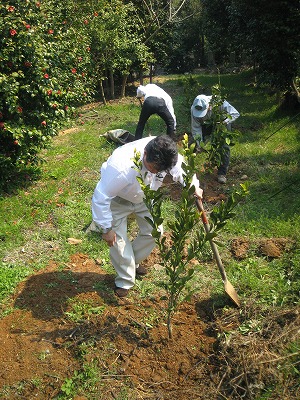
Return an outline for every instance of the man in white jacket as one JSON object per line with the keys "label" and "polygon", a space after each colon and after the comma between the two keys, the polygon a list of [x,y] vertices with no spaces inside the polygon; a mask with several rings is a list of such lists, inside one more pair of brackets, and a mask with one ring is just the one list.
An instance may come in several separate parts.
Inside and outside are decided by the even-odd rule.
{"label": "man in white jacket", "polygon": [[141,139],[143,135],[144,128],[147,121],[151,115],[156,114],[160,116],[164,121],[166,125],[167,129],[166,134],[173,138],[176,127],[176,119],[174,111],[172,98],[161,88],[155,84],[148,84],[145,86],[140,85],[137,89],[137,97],[140,101],[144,100],[142,104],[142,107],[140,115],[135,134],[135,139]]}
{"label": "man in white jacket", "polygon": [[[95,189],[92,200],[92,210],[93,222],[110,248],[110,257],[117,275],[115,281],[115,294],[120,297],[126,297],[129,289],[134,286],[136,274],[145,275],[147,272],[144,266],[139,265],[151,252],[155,246],[155,241],[151,233],[153,227],[146,221],[145,217],[152,218],[143,200],[144,193],[137,179],[139,172],[135,169],[133,160],[136,151],[140,153],[142,165],[141,174],[144,180],[153,190],[157,190],[162,184],[168,171],[175,181],[183,182],[183,171],[181,167],[184,158],[178,152],[176,144],[168,135],[154,137],[148,137],[121,146],[115,150],[101,168],[101,178]],[[137,237],[132,241],[128,238],[127,229],[127,219],[130,214],[135,215],[139,230]],[[202,198],[202,190],[199,186],[199,182],[195,176],[192,183],[195,187],[195,195]]]}
{"label": "man in white jacket", "polygon": [[[210,103],[213,96],[208,96],[201,94],[195,98],[191,107],[191,127],[192,135],[197,144],[202,141],[206,141],[209,136],[212,132],[212,125],[206,125],[205,122],[209,120],[212,116],[212,107]],[[230,159],[230,146],[226,145],[224,147],[224,153],[222,156],[221,164],[218,169],[218,175],[217,179],[219,183],[224,184],[227,182],[226,175],[228,170]],[[226,119],[222,122],[227,126],[227,130],[231,130],[231,126],[232,122],[236,120],[240,115],[238,111],[227,101],[225,100],[221,106],[221,111],[224,111],[227,115]]]}

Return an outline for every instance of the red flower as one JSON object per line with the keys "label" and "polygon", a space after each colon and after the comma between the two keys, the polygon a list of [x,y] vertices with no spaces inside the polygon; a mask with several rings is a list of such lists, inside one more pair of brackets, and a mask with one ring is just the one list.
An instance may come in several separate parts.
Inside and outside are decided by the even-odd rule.
{"label": "red flower", "polygon": [[24,112],[23,111],[22,107],[18,106],[17,108],[17,112],[20,113]]}
{"label": "red flower", "polygon": [[45,127],[47,124],[45,120],[41,122],[41,125]]}
{"label": "red flower", "polygon": [[52,93],[52,90],[50,89],[48,91],[47,89],[47,94],[49,97]]}
{"label": "red flower", "polygon": [[17,34],[17,31],[14,29],[10,29],[10,35],[13,36]]}
{"label": "red flower", "polygon": [[57,94],[60,95],[61,94],[61,90],[57,90]]}
{"label": "red flower", "polygon": [[32,65],[32,63],[27,61],[25,63],[24,61],[24,66],[29,67],[33,66]]}
{"label": "red flower", "polygon": [[28,29],[32,28],[31,27],[29,24],[25,24],[25,28]]}
{"label": "red flower", "polygon": [[15,139],[13,143],[15,144],[13,145],[18,145],[19,143],[17,139]]}
{"label": "red flower", "polygon": [[4,129],[4,122],[0,122],[0,129]]}
{"label": "red flower", "polygon": [[49,79],[49,75],[46,73],[45,75],[44,73],[44,78],[47,79]]}
{"label": "red flower", "polygon": [[84,21],[85,26],[86,25],[90,22],[86,19]]}
{"label": "red flower", "polygon": [[66,106],[63,108],[67,111],[68,110],[68,106]]}
{"label": "red flower", "polygon": [[40,7],[41,3],[39,2],[37,2],[36,5],[36,7]]}
{"label": "red flower", "polygon": [[53,109],[57,108],[57,104],[55,102],[53,105],[52,103],[52,108],[55,108]]}
{"label": "red flower", "polygon": [[85,73],[83,71],[81,75],[82,75],[83,78],[85,75]]}
{"label": "red flower", "polygon": [[53,34],[54,32],[54,30],[50,29],[48,31],[49,34]]}
{"label": "red flower", "polygon": [[72,68],[71,71],[74,75],[77,71],[76,70],[76,69],[77,68]]}
{"label": "red flower", "polygon": [[8,6],[7,10],[10,12],[13,12],[15,9],[15,7],[13,6]]}
{"label": "red flower", "polygon": [[94,12],[94,16],[98,16],[98,12]]}
{"label": "red flower", "polygon": [[90,51],[90,47],[87,47],[87,51]]}

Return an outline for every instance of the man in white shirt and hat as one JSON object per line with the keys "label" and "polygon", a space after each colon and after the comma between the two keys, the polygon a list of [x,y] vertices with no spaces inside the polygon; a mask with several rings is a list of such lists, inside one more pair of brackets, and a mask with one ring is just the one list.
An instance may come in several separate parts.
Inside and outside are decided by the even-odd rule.
{"label": "man in white shirt and hat", "polygon": [[[134,286],[136,274],[143,275],[147,273],[146,268],[139,264],[151,253],[155,245],[155,240],[152,236],[152,227],[144,217],[152,219],[151,215],[143,200],[144,193],[137,179],[138,173],[133,162],[136,152],[140,154],[142,165],[140,173],[146,183],[150,185],[150,189],[157,190],[162,184],[164,178],[169,171],[174,181],[184,183],[183,176],[184,172],[181,166],[184,161],[182,155],[178,154],[177,145],[168,135],[154,137],[147,137],[118,147],[101,167],[101,178],[94,191],[92,202],[92,215],[94,224],[110,248],[110,258],[117,275],[115,281],[115,294],[119,297],[126,297],[129,290]],[[130,240],[127,230],[127,217],[134,214],[139,228],[139,232],[134,240]],[[198,179],[194,175],[192,184],[195,188],[195,196],[201,198],[203,192],[199,185]]]}
{"label": "man in white shirt and hat", "polygon": [[142,104],[142,107],[138,123],[136,128],[135,135],[136,140],[142,138],[145,125],[151,115],[156,114],[161,117],[164,121],[166,125],[166,134],[173,138],[175,133],[176,127],[176,119],[174,111],[172,99],[169,94],[165,92],[162,88],[155,84],[147,84],[146,86],[140,85],[137,89],[137,98],[139,98]]}
{"label": "man in white shirt and hat", "polygon": [[[205,142],[211,134],[213,126],[204,123],[212,117],[212,107],[211,102],[212,96],[201,94],[195,98],[191,107],[191,127],[192,135],[197,144],[202,141]],[[221,164],[218,168],[218,174],[217,179],[219,183],[224,184],[227,182],[226,175],[228,170],[230,159],[230,145],[224,145],[224,152],[222,155]],[[232,122],[236,120],[240,115],[238,111],[227,101],[225,100],[221,106],[219,111],[223,111],[227,116],[223,122],[227,127],[228,130],[231,130],[231,126]]]}

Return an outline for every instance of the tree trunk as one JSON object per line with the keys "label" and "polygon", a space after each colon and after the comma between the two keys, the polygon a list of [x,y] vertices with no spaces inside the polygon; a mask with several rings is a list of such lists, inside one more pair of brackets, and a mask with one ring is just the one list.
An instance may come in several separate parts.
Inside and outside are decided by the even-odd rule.
{"label": "tree trunk", "polygon": [[128,78],[128,74],[124,74],[122,77],[122,81],[121,94],[121,98],[125,97],[125,93],[127,80]]}
{"label": "tree trunk", "polygon": [[153,74],[154,66],[151,62],[150,64],[150,83],[152,83]]}
{"label": "tree trunk", "polygon": [[300,103],[300,91],[299,91],[295,80],[293,80],[292,83],[292,85],[291,85],[296,97],[298,103]]}
{"label": "tree trunk", "polygon": [[143,85],[143,69],[141,68],[139,72],[139,77],[140,85]]}
{"label": "tree trunk", "polygon": [[102,79],[100,82],[100,90],[102,99],[105,106],[107,105],[107,101],[106,100],[104,91],[103,86]]}
{"label": "tree trunk", "polygon": [[112,68],[109,72],[110,76],[110,90],[111,98],[114,99],[115,99],[115,95],[114,82],[114,78],[113,71]]}
{"label": "tree trunk", "polygon": [[168,335],[169,339],[172,339],[172,325],[171,316],[169,312],[167,319],[167,321]]}

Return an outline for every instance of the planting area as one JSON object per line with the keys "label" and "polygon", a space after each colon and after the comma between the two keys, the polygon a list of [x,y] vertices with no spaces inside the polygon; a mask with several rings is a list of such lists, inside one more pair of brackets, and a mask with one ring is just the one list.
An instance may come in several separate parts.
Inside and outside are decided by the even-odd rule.
{"label": "planting area", "polygon": [[[298,337],[300,326],[299,312],[290,308],[265,312],[256,304],[243,301],[240,310],[235,307],[225,293],[220,294],[222,306],[218,308],[208,288],[195,294],[190,301],[181,305],[173,320],[173,338],[169,339],[163,311],[166,301],[159,290],[149,295],[136,288],[132,290],[128,298],[118,299],[113,295],[114,275],[101,267],[103,261],[75,251],[69,261],[62,266],[52,261],[46,268],[32,275],[20,284],[11,300],[12,312],[0,320],[1,353],[0,391],[2,399],[140,399],[253,399],[263,388],[281,380],[286,399],[298,399],[297,382],[291,378],[286,379],[285,363],[287,359],[283,350],[286,343]],[[256,242],[257,252],[270,258],[280,257],[292,244],[280,239],[269,239]],[[205,201],[207,207],[226,197],[212,178],[206,181]],[[246,258],[250,243],[244,238],[236,238],[231,245],[231,258]],[[144,264],[150,271],[143,281],[155,279],[156,274],[162,273],[158,255],[155,249]],[[175,200],[181,188],[166,180],[165,188]],[[211,259],[206,266],[208,275],[217,268]],[[255,326],[255,315],[264,315],[260,326]],[[248,319],[252,315],[253,327],[242,323]]]}

